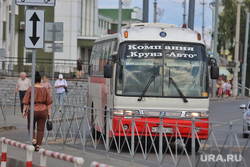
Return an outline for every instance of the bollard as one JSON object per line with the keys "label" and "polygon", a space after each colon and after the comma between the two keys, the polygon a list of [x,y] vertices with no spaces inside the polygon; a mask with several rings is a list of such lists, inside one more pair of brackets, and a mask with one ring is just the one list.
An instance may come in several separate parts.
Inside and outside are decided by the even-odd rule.
{"label": "bollard", "polygon": [[[1,167],[6,167],[7,157],[7,143],[6,145],[3,141],[2,144],[2,150],[1,163]],[[2,137],[1,140],[2,142]]]}
{"label": "bollard", "polygon": [[1,139],[2,145],[2,154],[1,167],[6,167],[7,155],[7,146],[8,144],[13,146],[16,147],[27,150],[27,154],[26,167],[32,167],[32,157],[34,149],[34,146],[30,145],[29,145],[22,143],[12,140],[2,137]]}
{"label": "bollard", "polygon": [[112,167],[114,166],[110,166],[105,164],[99,163],[95,161],[93,161],[90,166],[91,167]]}
{"label": "bollard", "polygon": [[39,152],[41,154],[40,159],[40,167],[46,167],[46,162],[47,158],[45,157],[49,156],[49,157],[57,159],[62,160],[69,162],[74,163],[74,167],[82,167],[83,163],[84,163],[84,159],[80,157],[71,156],[71,155],[64,154],[57,152],[49,151],[51,150],[40,149]]}

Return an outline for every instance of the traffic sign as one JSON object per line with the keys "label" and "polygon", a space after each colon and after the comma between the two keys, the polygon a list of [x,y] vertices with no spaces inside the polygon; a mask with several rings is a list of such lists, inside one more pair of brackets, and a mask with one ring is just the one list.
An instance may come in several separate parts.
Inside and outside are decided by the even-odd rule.
{"label": "traffic sign", "polygon": [[45,6],[50,7],[48,6],[52,7],[55,6],[55,0],[16,0],[16,5],[32,6]]}
{"label": "traffic sign", "polygon": [[43,48],[44,46],[44,10],[33,10],[28,9],[27,11],[26,9],[25,24],[25,47],[27,48],[34,49]]}
{"label": "traffic sign", "polygon": [[[53,34],[54,32],[55,41],[63,41],[63,22],[46,22],[45,25],[45,41],[53,41]],[[53,32],[53,26],[55,26],[55,30]]]}

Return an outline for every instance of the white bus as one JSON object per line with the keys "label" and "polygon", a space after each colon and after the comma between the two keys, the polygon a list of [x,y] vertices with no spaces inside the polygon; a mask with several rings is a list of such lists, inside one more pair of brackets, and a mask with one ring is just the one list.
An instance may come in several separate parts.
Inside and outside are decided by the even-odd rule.
{"label": "white bus", "polygon": [[[88,110],[92,113],[91,121],[94,125],[93,115],[95,114],[97,118],[95,118],[101,124],[101,128],[105,129],[105,121],[104,117],[106,108],[111,110],[111,127],[115,132],[119,118],[126,125],[130,125],[131,117],[131,112],[135,112],[139,121],[136,126],[144,127],[146,116],[148,121],[157,123],[149,125],[153,133],[156,133],[160,114],[167,117],[176,117],[178,125],[191,125],[190,117],[194,117],[200,120],[209,121],[209,78],[208,65],[212,59],[207,57],[206,48],[200,34],[187,28],[178,27],[174,25],[153,23],[141,23],[128,26],[122,27],[121,32],[115,34],[102,37],[96,40],[92,50],[90,64],[90,71],[88,93],[88,107],[102,110]],[[201,129],[209,127],[208,123],[198,122],[194,125],[197,127],[199,139],[207,139],[209,130]],[[215,61],[211,67],[211,78],[214,79],[218,78],[218,68]],[[179,127],[180,133],[184,139],[188,139],[189,135],[190,129],[183,127]],[[175,124],[176,119],[163,117],[163,122],[171,123]],[[164,127],[166,132],[172,133],[174,127]],[[98,132],[102,131],[99,126],[95,125],[94,130]],[[117,132],[115,136],[124,135]],[[128,130],[127,126],[123,128]],[[191,150],[191,146],[187,149]],[[131,132],[126,135],[131,135]]]}

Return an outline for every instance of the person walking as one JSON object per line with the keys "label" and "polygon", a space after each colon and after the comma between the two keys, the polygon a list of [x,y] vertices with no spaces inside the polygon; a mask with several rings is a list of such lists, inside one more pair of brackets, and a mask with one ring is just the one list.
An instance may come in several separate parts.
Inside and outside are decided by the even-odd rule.
{"label": "person walking", "polygon": [[42,78],[43,83],[42,81],[41,86],[42,86],[46,87],[51,96],[52,96],[52,88],[50,83],[48,81],[47,83],[47,78],[48,77],[44,76]]}
{"label": "person walking", "polygon": [[84,69],[83,64],[79,58],[77,61],[77,78],[81,78],[81,74],[83,73],[84,75]]}
{"label": "person walking", "polygon": [[24,106],[22,102],[23,99],[27,90],[31,85],[31,83],[29,79],[27,77],[26,79],[26,74],[27,73],[23,72],[20,74],[21,78],[19,78],[16,84],[16,86],[15,93],[16,95],[19,90],[20,105],[21,109],[21,113],[23,113],[23,106]]}
{"label": "person walking", "polygon": [[[51,96],[47,89],[43,86],[40,85],[41,81],[41,77],[38,71],[35,75],[35,79],[34,104],[34,115],[33,134],[33,144],[35,147],[35,151],[39,151],[40,146],[42,143],[44,132],[45,123],[48,116],[50,119],[50,107],[49,107],[52,103],[53,101]],[[30,134],[30,113],[31,91],[31,87],[29,87],[23,99],[24,108],[23,109],[23,117],[24,119],[27,115],[27,120],[28,124],[27,126],[29,134]],[[35,134],[35,126],[37,123],[37,137]],[[26,115],[25,111],[29,105],[27,114]]]}
{"label": "person walking", "polygon": [[61,74],[59,74],[59,78],[60,79],[56,80],[55,84],[55,88],[57,88],[57,93],[59,104],[59,111],[63,110],[62,109],[63,100],[65,96],[65,88],[69,87],[68,86],[67,82],[64,78],[63,80],[63,75]]}

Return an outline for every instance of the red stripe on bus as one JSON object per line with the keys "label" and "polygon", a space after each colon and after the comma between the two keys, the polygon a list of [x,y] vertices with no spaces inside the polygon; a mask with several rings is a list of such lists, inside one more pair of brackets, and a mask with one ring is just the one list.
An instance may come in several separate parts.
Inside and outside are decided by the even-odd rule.
{"label": "red stripe on bus", "polygon": [[100,77],[90,77],[90,83],[96,83],[103,84],[101,83],[106,84],[106,78]]}

